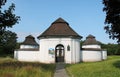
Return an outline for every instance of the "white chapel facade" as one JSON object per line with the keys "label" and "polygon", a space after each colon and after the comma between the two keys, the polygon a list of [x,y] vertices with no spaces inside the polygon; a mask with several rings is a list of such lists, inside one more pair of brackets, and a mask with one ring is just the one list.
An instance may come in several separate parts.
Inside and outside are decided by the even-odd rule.
{"label": "white chapel facade", "polygon": [[40,46],[40,61],[43,62],[53,63],[56,62],[74,63],[76,63],[80,61],[80,38],[81,40],[82,36],[78,35],[69,25],[66,21],[61,18],[58,19],[52,23],[50,27],[37,38],[41,41],[39,42]]}
{"label": "white chapel facade", "polygon": [[[40,62],[40,63],[58,63],[58,62],[64,62],[65,63],[73,64],[73,63],[79,63],[80,61],[87,60],[87,58],[85,58],[85,56],[88,57],[88,56],[90,57],[89,54],[86,54],[86,52],[92,54],[92,53],[94,54],[93,52],[94,52],[94,50],[92,50],[92,53],[89,52],[89,51],[85,51],[85,49],[87,49],[87,48],[85,48],[86,45],[85,46],[83,46],[84,50],[82,51],[80,48],[80,41],[82,37],[83,37],[78,34],[78,33],[75,32],[69,25],[69,24],[63,19],[62,18],[59,18],[51,24],[49,28],[45,30],[44,32],[38,36],[38,39],[39,39],[39,45],[35,41],[34,37],[33,37],[31,35],[26,37],[25,41],[23,42],[23,44],[22,43],[20,49],[15,50],[14,55],[14,57],[20,61]],[[98,55],[103,55],[102,50],[100,48],[98,48],[98,52],[96,51],[98,53],[99,52],[99,54],[97,54],[97,57]],[[103,56],[101,56],[99,57],[99,60],[95,60],[95,61],[100,61],[103,60]],[[93,59],[93,60],[90,61],[94,61],[94,58],[96,58],[95,54],[94,57],[90,59]],[[85,53],[82,52],[85,51]],[[106,59],[106,56],[105,56],[105,59]],[[83,57],[84,54],[85,56]],[[94,46],[96,46],[95,44]],[[26,41],[28,41],[26,42]],[[98,46],[99,47],[99,46]],[[89,48],[88,48],[89,49]],[[93,48],[92,48],[93,49]],[[95,49],[96,49],[96,48]],[[106,53],[105,54],[106,54]]]}

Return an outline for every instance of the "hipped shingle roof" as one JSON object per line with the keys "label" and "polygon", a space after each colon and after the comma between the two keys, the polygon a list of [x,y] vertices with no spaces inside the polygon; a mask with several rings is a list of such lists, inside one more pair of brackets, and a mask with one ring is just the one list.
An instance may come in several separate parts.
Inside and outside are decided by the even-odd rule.
{"label": "hipped shingle roof", "polygon": [[91,35],[88,35],[86,38],[85,43],[84,41],[83,45],[98,45],[99,43],[100,42],[96,41],[95,36]]}
{"label": "hipped shingle roof", "polygon": [[23,45],[37,45],[38,46],[37,42],[36,42],[34,37],[32,35],[28,35],[30,36],[27,36],[22,44]]}
{"label": "hipped shingle roof", "polygon": [[57,20],[52,23],[50,27],[39,36],[38,37],[38,38],[45,37],[71,37],[82,38],[82,36],[78,35],[69,25],[64,19],[60,18],[57,19]]}

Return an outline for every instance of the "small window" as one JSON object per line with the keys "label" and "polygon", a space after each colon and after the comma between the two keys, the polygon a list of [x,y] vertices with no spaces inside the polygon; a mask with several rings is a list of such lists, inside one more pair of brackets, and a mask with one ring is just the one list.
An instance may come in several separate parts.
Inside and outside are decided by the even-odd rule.
{"label": "small window", "polygon": [[70,46],[68,44],[67,49],[67,51],[70,51]]}

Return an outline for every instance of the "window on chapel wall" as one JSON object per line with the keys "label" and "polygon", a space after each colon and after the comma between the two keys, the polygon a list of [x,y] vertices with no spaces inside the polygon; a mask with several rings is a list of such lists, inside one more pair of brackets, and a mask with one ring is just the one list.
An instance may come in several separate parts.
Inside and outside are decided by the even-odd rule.
{"label": "window on chapel wall", "polygon": [[70,51],[70,46],[68,44],[67,49],[67,51]]}

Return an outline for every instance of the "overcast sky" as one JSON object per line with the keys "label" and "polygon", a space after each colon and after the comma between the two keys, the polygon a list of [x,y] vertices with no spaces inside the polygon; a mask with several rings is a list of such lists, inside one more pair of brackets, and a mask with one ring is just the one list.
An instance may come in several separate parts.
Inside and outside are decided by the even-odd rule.
{"label": "overcast sky", "polygon": [[[116,41],[114,40],[109,39],[109,38],[108,34],[106,34],[104,29],[105,23],[104,25],[105,16],[105,12],[102,11],[103,7],[102,0],[8,0],[7,4],[5,5],[9,6],[12,2],[15,3],[16,6],[15,11],[14,13],[19,16],[21,17],[21,21],[12,28],[9,30],[11,30],[17,33],[18,37],[18,41],[20,42],[24,41],[24,38],[29,35],[31,34],[31,35],[35,36],[35,39],[38,36],[50,26],[52,22],[53,22],[58,18],[60,17],[67,21],[72,28],[80,35],[84,37],[83,38],[82,40],[85,40],[88,35],[91,34],[95,36],[97,38],[95,39],[104,43],[116,43]],[[37,38],[36,40],[38,41]]]}

